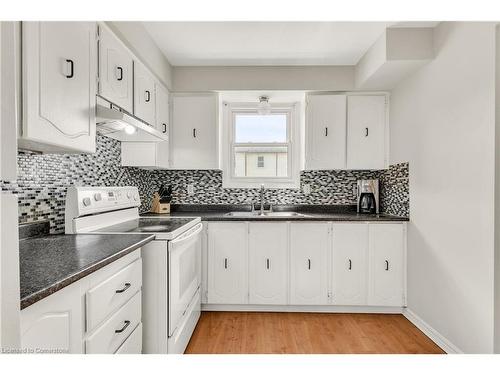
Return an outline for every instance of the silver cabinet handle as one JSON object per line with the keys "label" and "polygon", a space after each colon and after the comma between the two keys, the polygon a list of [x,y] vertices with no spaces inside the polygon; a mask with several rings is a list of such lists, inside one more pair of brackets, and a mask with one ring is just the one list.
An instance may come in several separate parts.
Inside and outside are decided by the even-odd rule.
{"label": "silver cabinet handle", "polygon": [[167,124],[165,123],[161,124],[163,125],[163,133],[167,133]]}
{"label": "silver cabinet handle", "polygon": [[146,90],[145,92],[146,96],[145,98],[145,102],[150,102],[151,97],[150,97],[151,95],[149,90]]}
{"label": "silver cabinet handle", "polygon": [[228,258],[224,258],[224,268],[227,269],[228,267]]}
{"label": "silver cabinet handle", "polygon": [[308,259],[308,268],[310,271],[311,267],[311,259]]}
{"label": "silver cabinet handle", "polygon": [[117,293],[122,293],[124,292],[131,287],[131,283],[125,283],[123,288],[115,291]]}
{"label": "silver cabinet handle", "polygon": [[389,269],[389,261],[387,260],[385,260],[385,270],[388,271]]}
{"label": "silver cabinet handle", "polygon": [[268,257],[266,260],[266,267],[269,271],[270,267],[270,260]]}
{"label": "silver cabinet handle", "polygon": [[115,333],[121,333],[126,330],[126,329],[130,324],[131,322],[129,320],[125,320],[124,323],[123,327],[121,329],[115,330]]}
{"label": "silver cabinet handle", "polygon": [[352,262],[350,258],[348,261],[349,263],[348,270],[352,270]]}

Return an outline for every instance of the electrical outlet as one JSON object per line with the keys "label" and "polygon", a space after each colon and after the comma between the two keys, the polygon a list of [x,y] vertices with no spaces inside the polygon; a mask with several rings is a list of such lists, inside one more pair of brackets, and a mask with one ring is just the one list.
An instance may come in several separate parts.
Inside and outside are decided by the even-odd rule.
{"label": "electrical outlet", "polygon": [[304,184],[303,187],[303,192],[305,195],[309,195],[311,192],[311,188],[309,184]]}
{"label": "electrical outlet", "polygon": [[194,193],[194,185],[190,184],[188,184],[187,187],[187,194],[189,195],[193,195]]}

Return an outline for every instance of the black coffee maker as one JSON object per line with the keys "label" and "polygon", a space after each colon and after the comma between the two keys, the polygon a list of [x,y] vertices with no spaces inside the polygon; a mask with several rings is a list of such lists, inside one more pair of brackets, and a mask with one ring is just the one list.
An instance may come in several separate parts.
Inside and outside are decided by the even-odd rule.
{"label": "black coffee maker", "polygon": [[360,213],[379,214],[379,182],[378,178],[373,180],[357,180],[357,212]]}

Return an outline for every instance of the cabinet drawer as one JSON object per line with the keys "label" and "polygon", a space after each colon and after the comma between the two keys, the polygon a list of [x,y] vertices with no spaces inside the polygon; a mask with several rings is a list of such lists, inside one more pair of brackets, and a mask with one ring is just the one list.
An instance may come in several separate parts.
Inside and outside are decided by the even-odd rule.
{"label": "cabinet drawer", "polygon": [[87,332],[89,332],[102,322],[104,319],[122,305],[141,288],[142,282],[142,260],[138,259],[112,275],[86,293]]}
{"label": "cabinet drawer", "polygon": [[132,333],[118,349],[115,354],[142,354],[142,322],[137,327]]}
{"label": "cabinet drawer", "polygon": [[97,354],[114,353],[131,334],[141,321],[141,292],[137,292],[125,305],[114,314],[101,326],[86,340],[86,353]]}

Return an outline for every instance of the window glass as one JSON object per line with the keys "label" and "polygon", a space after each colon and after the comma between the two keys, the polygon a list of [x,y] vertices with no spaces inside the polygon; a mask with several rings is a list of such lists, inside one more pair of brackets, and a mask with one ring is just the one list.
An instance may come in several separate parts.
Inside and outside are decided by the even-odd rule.
{"label": "window glass", "polygon": [[235,177],[287,177],[288,157],[288,146],[280,147],[267,146],[263,147],[235,147],[234,154],[235,161],[234,166]]}
{"label": "window glass", "polygon": [[235,132],[234,143],[283,143],[287,142],[287,115],[285,114],[257,115],[259,114],[236,114],[235,119],[234,128]]}

